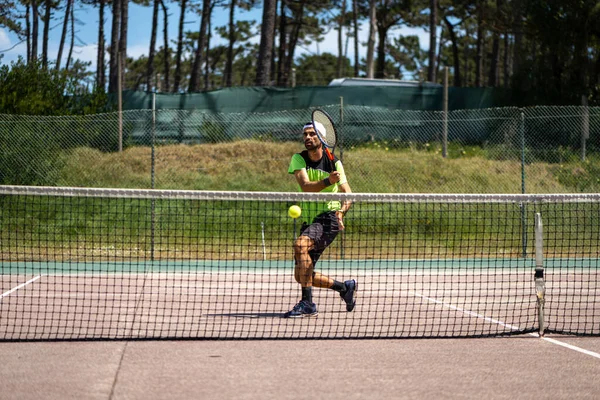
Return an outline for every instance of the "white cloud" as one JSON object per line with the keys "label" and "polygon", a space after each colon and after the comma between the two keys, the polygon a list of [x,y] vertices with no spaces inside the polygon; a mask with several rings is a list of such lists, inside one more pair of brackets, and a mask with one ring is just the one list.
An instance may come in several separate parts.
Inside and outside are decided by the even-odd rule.
{"label": "white cloud", "polygon": [[[322,54],[326,52],[336,55],[338,54],[338,31],[332,28],[324,37],[321,42],[313,41],[312,45],[308,48],[299,48],[299,54]],[[429,46],[429,32],[422,28],[406,27],[399,27],[389,32],[389,38],[401,36],[410,36],[414,35],[418,36],[421,49],[428,50]],[[366,53],[366,44],[368,40],[369,29],[368,22],[364,22],[359,25],[359,52],[360,57],[365,57]],[[354,57],[354,37],[349,37],[347,56],[351,61]],[[345,35],[343,41],[343,45],[346,46],[347,35],[351,32],[344,30]]]}
{"label": "white cloud", "polygon": [[0,50],[4,50],[10,47],[11,46],[11,42],[9,37],[4,28],[0,28]]}
{"label": "white cloud", "polygon": [[[334,29],[330,29],[320,42],[315,41],[308,47],[299,47],[296,53],[298,55],[308,54],[313,55],[327,53],[333,54],[334,56],[338,56],[338,31]],[[420,48],[427,52],[429,48],[429,32],[422,28],[400,26],[391,30],[388,34],[389,43],[391,43],[393,38],[401,36],[417,36],[419,40]],[[359,57],[362,59],[366,58],[368,36],[369,32],[368,22],[362,22],[359,26]],[[346,55],[353,64],[354,58],[354,39],[349,30],[345,29],[344,32],[343,44]],[[414,72],[406,72],[404,79],[415,79]],[[439,39],[439,31],[438,33],[438,41]]]}
{"label": "white cloud", "polygon": [[[0,28],[0,56],[2,56],[0,64],[9,64],[13,61],[17,60],[19,55],[26,54],[26,42],[22,41],[19,44],[19,39],[14,35],[3,28]],[[15,41],[11,40],[11,36]]]}
{"label": "white cloud", "polygon": [[127,57],[131,57],[135,59],[136,59],[142,56],[147,56],[147,55],[149,51],[149,41],[148,43],[131,45],[127,46]]}
{"label": "white cloud", "polygon": [[73,58],[78,59],[84,62],[90,62],[92,63],[90,67],[93,71],[95,69],[97,58],[97,52],[98,46],[95,44],[87,44],[89,45],[75,47],[73,51]]}

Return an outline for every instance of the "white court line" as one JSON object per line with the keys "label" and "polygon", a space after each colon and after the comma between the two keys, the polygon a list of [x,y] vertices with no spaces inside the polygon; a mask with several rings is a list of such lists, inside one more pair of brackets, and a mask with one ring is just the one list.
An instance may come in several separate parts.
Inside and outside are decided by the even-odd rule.
{"label": "white court line", "polygon": [[[436,299],[431,298],[415,292],[410,293],[415,296],[443,306],[462,313],[479,318],[492,323],[495,323],[513,330],[520,330],[520,328],[486,316],[467,310]],[[551,338],[541,337],[541,339],[554,344],[600,359],[600,354],[592,351],[588,350],[566,343]],[[529,335],[540,338],[539,333],[529,333]]]}
{"label": "white court line", "polygon": [[[545,337],[541,337],[541,339],[549,342],[578,352],[600,359],[600,354],[595,352],[591,351],[572,345],[562,342],[559,341],[555,339]],[[538,337],[540,336],[536,333],[532,333],[531,335]]]}
{"label": "white court line", "polygon": [[27,285],[39,279],[43,275],[39,275],[35,277],[26,282],[19,285],[0,295],[0,299],[1,299],[6,296]]}
{"label": "white court line", "polygon": [[470,311],[464,309],[444,302],[442,301],[431,298],[418,293],[412,293],[414,296],[422,298],[434,303],[442,305],[446,307],[463,313],[472,316],[483,319],[489,322],[495,323],[508,328],[515,331],[520,330],[520,328],[489,317],[484,316],[480,314]]}

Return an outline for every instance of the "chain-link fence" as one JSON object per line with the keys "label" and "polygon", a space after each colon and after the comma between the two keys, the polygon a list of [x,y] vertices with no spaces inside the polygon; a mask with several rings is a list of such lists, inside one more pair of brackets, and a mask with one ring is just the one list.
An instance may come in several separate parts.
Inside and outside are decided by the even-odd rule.
{"label": "chain-link fence", "polygon": [[[158,188],[182,189],[296,191],[295,181],[286,174],[291,155],[302,150],[301,128],[310,118],[310,109],[268,113],[210,113],[197,110],[141,110],[85,116],[48,117],[0,115],[0,183],[23,185]],[[363,192],[513,193],[600,192],[600,107],[551,107],[482,109],[445,112],[395,110],[357,106],[331,105],[323,108],[335,119],[340,137],[336,153],[343,161],[353,190]]]}

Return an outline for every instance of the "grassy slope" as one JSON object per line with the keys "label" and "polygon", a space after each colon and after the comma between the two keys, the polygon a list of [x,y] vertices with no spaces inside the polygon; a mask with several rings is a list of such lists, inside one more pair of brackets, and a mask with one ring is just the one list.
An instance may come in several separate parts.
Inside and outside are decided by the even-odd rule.
{"label": "grassy slope", "polygon": [[[387,151],[383,149],[354,149],[344,153],[344,163],[350,184],[355,192],[446,193],[521,193],[521,167],[518,161],[491,160],[477,155],[458,158],[442,158],[438,152],[417,151],[408,149],[400,151]],[[155,188],[211,190],[288,191],[297,190],[293,178],[286,173],[291,155],[303,149],[301,143],[273,143],[250,141],[232,143],[193,145],[172,145],[157,147],[155,153]],[[149,188],[151,184],[151,149],[146,147],[131,147],[120,153],[104,153],[88,148],[77,149],[68,156],[60,184],[67,186],[118,187]],[[584,192],[598,191],[597,177],[593,173],[594,169],[545,163],[535,163],[526,166],[526,193],[559,193],[579,191],[581,182],[587,182]]]}

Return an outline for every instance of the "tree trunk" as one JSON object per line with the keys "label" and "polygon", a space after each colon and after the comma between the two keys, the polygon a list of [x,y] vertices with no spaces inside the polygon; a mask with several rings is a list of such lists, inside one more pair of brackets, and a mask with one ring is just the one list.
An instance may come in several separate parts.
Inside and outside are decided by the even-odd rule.
{"label": "tree trunk", "polygon": [[45,70],[48,65],[48,50],[49,32],[50,24],[52,9],[52,0],[46,0],[45,3],[44,26],[43,31],[43,41],[42,46],[43,44],[42,57],[42,65]]}
{"label": "tree trunk", "polygon": [[484,21],[483,2],[482,0],[478,0],[477,5],[477,23],[476,56],[476,68],[475,87],[481,87],[483,80],[483,65],[484,43],[484,31],[483,27]]}
{"label": "tree trunk", "polygon": [[576,43],[574,49],[574,73],[575,79],[573,80],[575,87],[574,89],[583,94],[588,90],[589,58],[589,38],[590,36],[588,24],[584,23],[579,29],[580,36],[576,39]]}
{"label": "tree trunk", "polygon": [[212,14],[215,4],[211,4],[208,15],[207,24],[207,32],[205,56],[205,61],[204,84],[204,89],[205,91],[209,89],[210,81],[210,65],[209,61],[210,47],[210,43],[212,36]]}
{"label": "tree trunk", "polygon": [[185,15],[187,0],[181,0],[181,12],[179,22],[178,36],[176,56],[176,65],[174,77],[174,92],[179,92],[179,88],[181,80],[181,69],[183,46],[183,39],[184,31]]}
{"label": "tree trunk", "polygon": [[227,52],[225,69],[224,73],[225,87],[231,87],[233,79],[232,80],[233,70],[233,48],[235,41],[235,16],[236,0],[230,0],[229,19],[229,40]]}
{"label": "tree trunk", "polygon": [[127,44],[128,22],[128,5],[130,0],[121,0],[121,13],[120,36],[119,41],[120,63],[122,90],[126,88],[125,74],[127,62]]}
{"label": "tree trunk", "polygon": [[338,56],[336,72],[337,77],[341,77],[343,74],[342,68],[344,55],[343,48],[343,28],[345,24],[345,16],[347,4],[346,5],[346,0],[342,0],[340,16],[339,22],[338,37]]}
{"label": "tree trunk", "polygon": [[[470,56],[469,47],[465,42],[464,49],[464,87],[468,87],[470,83],[470,75],[469,77],[470,71],[469,66]],[[465,37],[470,37],[470,33],[469,29],[465,26]]]}
{"label": "tree trunk", "polygon": [[514,29],[513,27],[514,33],[513,60],[512,70],[517,71],[520,69],[523,51],[523,28],[522,13],[521,0],[513,0],[514,9],[513,7]]}
{"label": "tree trunk", "polygon": [[386,53],[385,49],[386,41],[387,29],[380,24],[378,27],[378,31],[377,56],[376,63],[375,78],[380,79],[385,78],[385,59]]}
{"label": "tree trunk", "polygon": [[66,38],[69,20],[71,5],[73,0],[67,0],[67,6],[65,10],[65,14],[63,22],[63,27],[60,40],[58,53],[56,61],[56,71],[60,70],[60,66]]}
{"label": "tree trunk", "polygon": [[354,41],[354,77],[358,77],[360,72],[359,57],[359,41],[358,37],[359,33],[358,24],[358,0],[353,0],[353,19]]}
{"label": "tree trunk", "polygon": [[163,28],[164,50],[164,58],[163,62],[164,74],[164,87],[162,88],[164,92],[170,92],[170,64],[169,53],[168,30],[168,11],[163,0],[160,1],[163,12]]}
{"label": "tree trunk", "polygon": [[27,63],[30,63],[32,57],[31,56],[31,32],[30,11],[30,5],[28,2],[26,5],[25,21],[26,19],[26,35],[27,55],[26,57]]}
{"label": "tree trunk", "polygon": [[435,66],[436,64],[435,73],[435,79],[437,80],[440,75],[439,71],[441,64],[441,58],[442,52],[445,44],[444,31],[443,26],[442,24],[440,31],[440,35],[436,57]]}
{"label": "tree trunk", "polygon": [[376,0],[370,0],[369,7],[369,37],[367,47],[366,68],[367,66],[367,78],[371,79],[374,78],[374,54],[377,31],[377,27],[376,8],[377,3]]}
{"label": "tree trunk", "polygon": [[154,61],[156,50],[157,29],[159,8],[159,0],[154,0],[152,22],[152,28],[151,33],[149,53],[147,67],[146,91],[151,91],[153,87],[154,69]]}
{"label": "tree trunk", "polygon": [[72,7],[71,10],[70,14],[71,24],[71,39],[69,51],[66,63],[65,70],[69,71],[70,63],[71,63],[74,46],[75,37],[74,14],[74,7]]}
{"label": "tree trunk", "polygon": [[504,44],[503,67],[503,84],[505,88],[509,88],[510,68],[510,43],[509,36],[508,32],[504,32]]}
{"label": "tree trunk", "polygon": [[284,62],[286,54],[285,50],[287,46],[286,40],[287,18],[285,15],[285,0],[281,0],[280,7],[279,42],[278,62],[277,69],[277,86],[283,86],[287,79],[284,76]]}
{"label": "tree trunk", "polygon": [[38,57],[38,48],[39,26],[39,13],[37,0],[31,0],[32,12],[32,35],[31,56],[31,60],[36,61]]}
{"label": "tree trunk", "polygon": [[294,59],[295,49],[296,48],[303,21],[305,1],[301,1],[299,5],[300,7],[296,15],[296,19],[293,30],[292,30],[288,44],[288,50],[284,68],[285,85],[288,86],[288,80],[291,75],[292,69],[294,63]]}
{"label": "tree trunk", "polygon": [[99,0],[99,24],[98,41],[97,64],[96,87],[104,92],[106,83],[105,70],[105,45],[104,24],[105,20],[104,16],[105,8],[105,0]]}
{"label": "tree trunk", "polygon": [[195,52],[194,60],[190,78],[190,83],[188,89],[189,92],[195,92],[199,91],[200,87],[201,70],[202,62],[207,62],[202,58],[207,42],[207,29],[211,6],[211,0],[203,0],[202,14],[197,45]]}
{"label": "tree trunk", "polygon": [[276,40],[278,29],[277,31],[277,26],[276,22],[277,18],[277,0],[275,0],[275,21],[273,25],[272,39],[273,41],[271,47],[271,55],[270,78],[270,82],[276,82]]}
{"label": "tree trunk", "polygon": [[451,42],[453,58],[454,76],[454,86],[458,87],[462,86],[461,75],[460,59],[458,46],[456,34],[454,31],[454,26],[450,22],[446,16],[444,16],[444,22],[447,28],[448,34]]}
{"label": "tree trunk", "polygon": [[269,86],[272,49],[274,38],[274,31],[276,16],[276,12],[277,0],[264,0],[262,24],[261,29],[261,39],[260,43],[255,84],[257,86]]}
{"label": "tree trunk", "polygon": [[499,86],[499,71],[498,67],[500,59],[499,39],[499,35],[497,31],[494,31],[493,35],[492,50],[491,58],[490,63],[489,78],[488,82],[490,87],[495,87]]}
{"label": "tree trunk", "polygon": [[109,73],[109,93],[115,93],[118,89],[118,64],[117,66],[119,47],[119,32],[121,16],[121,7],[120,0],[112,0],[112,13],[111,36],[110,58]]}
{"label": "tree trunk", "polygon": [[437,0],[430,0],[430,19],[429,23],[430,35],[430,43],[428,55],[429,59],[428,73],[427,80],[430,82],[436,82],[436,40],[437,18]]}

